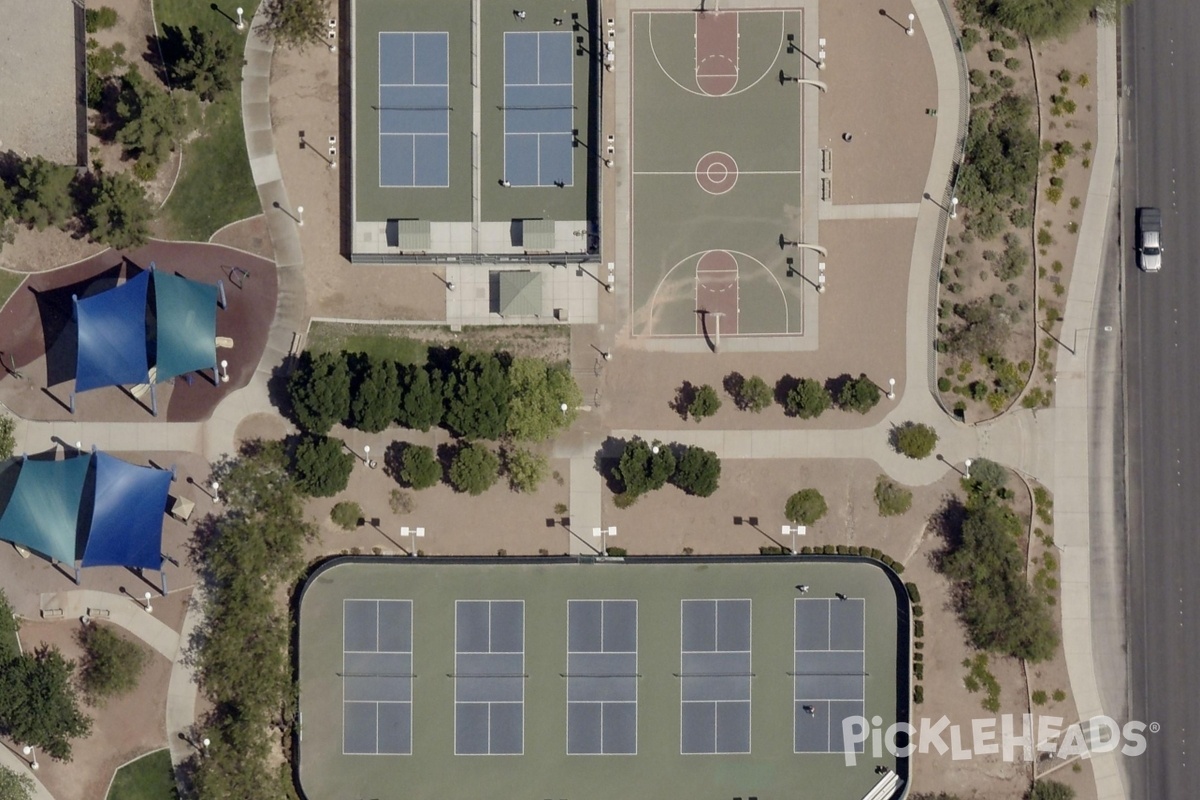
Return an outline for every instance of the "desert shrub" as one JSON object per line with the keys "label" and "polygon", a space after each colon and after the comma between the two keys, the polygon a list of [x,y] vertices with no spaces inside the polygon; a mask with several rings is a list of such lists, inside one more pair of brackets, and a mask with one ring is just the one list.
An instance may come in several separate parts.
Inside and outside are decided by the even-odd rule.
{"label": "desert shrub", "polygon": [[895,445],[898,452],[910,458],[919,460],[927,457],[931,454],[938,441],[938,435],[932,427],[923,423],[907,422],[895,429]]}
{"label": "desert shrub", "polygon": [[884,475],[880,475],[877,479],[874,494],[880,516],[895,516],[906,513],[911,508],[913,496],[911,491]]}
{"label": "desert shrub", "polygon": [[357,502],[347,501],[341,501],[332,508],[330,515],[332,521],[343,529],[349,531],[354,529],[359,525],[359,520],[363,518],[363,513],[361,507]]}
{"label": "desert shrub", "polygon": [[819,491],[810,488],[798,491],[790,496],[785,505],[785,517],[793,523],[806,526],[815,523],[827,513],[828,508],[825,500]]}

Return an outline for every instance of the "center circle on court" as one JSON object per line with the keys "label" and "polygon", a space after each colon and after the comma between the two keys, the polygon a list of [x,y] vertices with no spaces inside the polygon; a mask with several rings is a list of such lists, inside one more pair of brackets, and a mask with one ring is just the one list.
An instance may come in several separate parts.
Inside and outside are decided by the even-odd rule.
{"label": "center circle on court", "polygon": [[728,192],[736,185],[738,174],[737,165],[733,157],[726,153],[719,151],[711,151],[700,158],[695,168],[695,176],[698,184],[702,190],[713,195],[720,195]]}

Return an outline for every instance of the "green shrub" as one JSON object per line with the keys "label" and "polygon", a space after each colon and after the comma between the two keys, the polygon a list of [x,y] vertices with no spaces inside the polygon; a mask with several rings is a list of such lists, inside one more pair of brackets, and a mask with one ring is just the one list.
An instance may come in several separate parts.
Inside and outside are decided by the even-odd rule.
{"label": "green shrub", "polygon": [[938,441],[938,435],[932,427],[922,423],[908,422],[894,429],[894,443],[897,451],[906,456],[916,460],[923,459],[931,455]]}
{"label": "green shrub", "polygon": [[952,384],[950,380],[944,376],[938,378],[937,384],[939,392],[950,392]]}
{"label": "green shrub", "polygon": [[781,555],[784,553],[784,549],[777,545],[761,545],[759,549],[760,555]]}
{"label": "green shrub", "polygon": [[915,604],[921,602],[921,595],[918,586],[913,582],[905,582],[905,588],[911,602]]}
{"label": "green shrub", "polygon": [[919,604],[915,604],[912,608],[912,613],[915,618],[919,618],[923,617],[923,606]]}
{"label": "green shrub", "polygon": [[719,487],[719,479],[721,471],[720,461],[716,453],[696,446],[688,446],[678,461],[675,472],[671,480],[673,484],[690,495],[705,497],[712,495]]}
{"label": "green shrub", "polygon": [[144,646],[117,633],[112,628],[91,622],[79,630],[78,639],[85,652],[80,673],[81,685],[89,703],[102,706],[107,698],[127,693],[135,688],[148,660],[148,653]]}
{"label": "green shrub", "polygon": [[1057,74],[1057,78],[1059,82],[1064,84],[1069,83],[1072,79],[1072,74],[1069,69],[1064,68]]}
{"label": "green shrub", "polygon": [[818,418],[822,413],[832,407],[832,397],[827,388],[819,382],[813,379],[803,378],[787,393],[786,406],[788,412],[803,419]]}
{"label": "green shrub", "polygon": [[822,553],[826,555],[836,555],[836,547],[833,545],[824,545],[822,549]]}
{"label": "green shrub", "polygon": [[546,476],[548,471],[548,460],[546,456],[521,447],[505,447],[502,451],[503,468],[512,490],[518,492],[534,492]]}
{"label": "green shrub", "polygon": [[1055,702],[1063,702],[1067,696],[1065,692],[1061,689],[1057,689],[1053,691],[1052,697]]}
{"label": "green shrub", "polygon": [[360,520],[363,519],[363,513],[361,507],[357,502],[347,501],[341,501],[332,508],[330,515],[333,522],[343,529],[348,531],[353,530],[358,526]]}
{"label": "green shrub", "polygon": [[1043,690],[1034,690],[1031,695],[1031,700],[1034,705],[1039,706],[1045,705],[1047,701],[1047,693]]}
{"label": "green shrub", "polygon": [[712,416],[718,411],[722,404],[714,388],[708,384],[704,384],[697,389],[687,409],[688,414],[697,422],[706,417]]}
{"label": "green shrub", "polygon": [[841,409],[855,411],[861,414],[866,414],[880,401],[882,394],[878,386],[863,373],[857,378],[850,379],[843,384],[838,396],[838,404]]}
{"label": "green shrub", "polygon": [[498,477],[500,463],[498,457],[484,445],[476,443],[461,446],[452,460],[449,471],[449,480],[457,491],[476,496],[480,495],[494,484]]}
{"label": "green shrub", "polygon": [[911,509],[913,496],[911,491],[897,483],[885,475],[879,475],[873,492],[880,516],[884,517],[901,515]]}
{"label": "green shrub", "polygon": [[619,558],[624,558],[627,554],[627,548],[608,546],[606,549],[606,555],[610,557]]}
{"label": "green shrub", "polygon": [[1074,800],[1076,793],[1074,789],[1064,784],[1049,780],[1036,780],[1033,789],[1028,796],[1028,800]]}
{"label": "green shrub", "polygon": [[356,458],[344,449],[344,443],[339,439],[323,436],[307,435],[301,439],[294,452],[292,466],[296,487],[302,492],[314,497],[332,497],[346,488]]}
{"label": "green shrub", "polygon": [[791,495],[785,503],[785,518],[791,522],[800,525],[811,525],[823,517],[827,512],[828,508],[825,500],[819,491],[808,487]]}
{"label": "green shrub", "polygon": [[1020,69],[1023,63],[1018,59],[1014,57],[1009,57],[1004,60],[1004,64],[1007,69],[1011,71],[1016,71]]}
{"label": "green shrub", "polygon": [[924,622],[921,620],[915,620],[913,624],[914,626],[914,636],[919,639],[924,637]]}
{"label": "green shrub", "polygon": [[85,31],[90,34],[113,28],[118,23],[118,15],[115,9],[107,6],[102,6],[98,8],[90,8],[85,10]]}
{"label": "green shrub", "polygon": [[922,704],[924,700],[923,686],[920,684],[916,684],[913,688],[913,704]]}
{"label": "green shrub", "polygon": [[432,487],[441,481],[443,474],[443,469],[431,447],[413,444],[406,444],[400,458],[400,467],[398,476],[402,482],[411,488],[419,490]]}
{"label": "green shrub", "polygon": [[981,40],[981,36],[978,30],[974,28],[969,27],[962,29],[961,38],[961,42],[963,53],[970,52]]}
{"label": "green shrub", "polygon": [[997,63],[1003,62],[1005,58],[1005,51],[999,48],[992,48],[987,51],[987,57],[990,62]]}

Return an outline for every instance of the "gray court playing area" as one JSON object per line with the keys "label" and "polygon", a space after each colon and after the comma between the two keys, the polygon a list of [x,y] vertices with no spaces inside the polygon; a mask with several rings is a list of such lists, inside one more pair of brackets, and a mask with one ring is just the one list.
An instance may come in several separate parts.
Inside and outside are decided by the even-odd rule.
{"label": "gray court playing area", "polygon": [[750,753],[751,724],[751,601],[739,599],[717,600],[681,600],[681,754]]}
{"label": "gray court playing area", "polygon": [[343,606],[343,754],[384,755],[403,755],[412,753],[412,602],[408,600],[345,600]]}
{"label": "gray court playing area", "polygon": [[570,600],[568,604],[567,721],[567,753],[573,755],[629,755],[637,753],[637,635],[638,604],[636,600]]}
{"label": "gray court playing area", "polygon": [[521,755],[524,745],[524,601],[461,600],[456,602],[455,669],[455,755]]}
{"label": "gray court playing area", "polygon": [[379,32],[379,183],[381,187],[445,187],[449,185],[450,98],[449,93],[449,35],[444,32]]}
{"label": "gray court playing area", "polygon": [[[860,598],[835,599],[819,598],[797,598],[794,602],[794,752],[799,753],[846,752],[842,732],[842,719],[853,716],[865,716],[866,677],[865,630],[865,601]],[[863,752],[862,742],[854,745],[857,752]]]}
{"label": "gray court playing area", "polygon": [[881,785],[880,765],[908,774],[907,762],[890,755],[860,757],[851,765],[839,751],[843,716],[880,717],[882,727],[908,718],[909,606],[903,583],[880,564],[854,560],[765,557],[723,561],[692,557],[595,563],[545,557],[490,559],[384,558],[334,559],[311,574],[301,595],[299,626],[298,769],[304,796],[313,800],[413,797],[461,800],[611,800],[615,798],[678,797],[718,800],[818,796],[823,800],[861,800]]}
{"label": "gray court playing area", "polygon": [[529,32],[505,32],[504,37],[504,159],[505,179],[513,186],[527,187],[534,186],[573,185],[573,124],[574,110],[573,59],[574,47],[573,34],[566,31],[533,31]]}

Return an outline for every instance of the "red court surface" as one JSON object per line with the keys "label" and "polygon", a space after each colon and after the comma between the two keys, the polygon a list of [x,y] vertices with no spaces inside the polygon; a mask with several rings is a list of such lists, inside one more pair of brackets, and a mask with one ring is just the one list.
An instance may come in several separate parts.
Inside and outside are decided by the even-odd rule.
{"label": "red court surface", "polygon": [[[72,296],[88,297],[118,284],[155,263],[156,269],[211,284],[223,280],[228,306],[216,314],[216,336],[233,339],[233,348],[217,347],[217,360],[228,360],[229,381],[214,386],[211,370],[180,377],[157,387],[159,421],[200,421],[208,418],[225,395],[246,385],[258,367],[275,314],[277,291],[276,266],[270,261],[218,244],[152,242],[139,249],[127,252],[109,250],[75,264],[45,272],[31,274],[0,310],[0,356],[6,369],[0,371],[0,402],[23,418],[35,420],[150,421],[149,394],[139,400],[120,387],[105,387],[76,395],[76,415],[70,414],[69,399],[74,386],[76,349]],[[21,377],[9,372],[13,360]],[[235,267],[250,275],[234,274]]]}
{"label": "red court surface", "polygon": [[701,335],[715,333],[716,325],[714,315],[720,314],[720,328],[722,333],[732,335],[738,333],[739,323],[738,265],[735,257],[730,252],[717,250],[707,252],[700,257],[696,267],[696,310],[705,312],[696,314],[696,333]]}
{"label": "red court surface", "polygon": [[696,83],[701,92],[710,96],[726,95],[737,86],[739,67],[738,60],[739,44],[738,14],[734,12],[721,13],[701,13],[696,15],[695,56]]}

